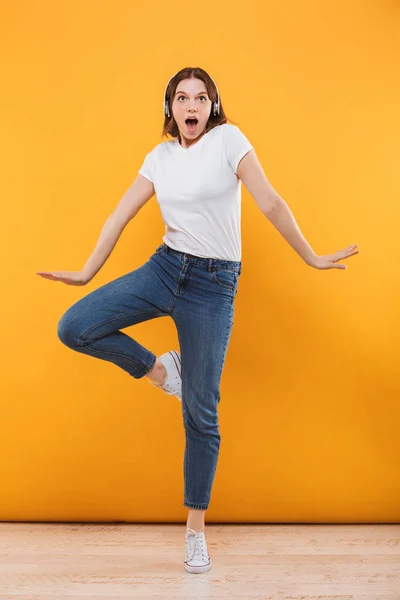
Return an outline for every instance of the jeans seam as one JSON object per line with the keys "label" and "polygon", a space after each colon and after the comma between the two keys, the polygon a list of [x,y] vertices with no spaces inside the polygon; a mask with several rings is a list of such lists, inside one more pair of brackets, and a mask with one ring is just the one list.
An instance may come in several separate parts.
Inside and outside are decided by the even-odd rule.
{"label": "jeans seam", "polygon": [[[171,307],[168,309],[168,313],[167,314],[173,318],[173,311],[178,298],[176,294],[173,291],[173,301]],[[156,252],[157,255],[161,256],[167,251],[165,247],[158,252]],[[149,261],[149,265],[151,269],[152,268],[154,272],[156,272],[154,268],[151,265]]]}
{"label": "jeans seam", "polygon": [[[217,279],[215,270],[213,270],[212,273],[213,280],[222,287],[231,291],[232,291],[235,289],[235,285],[231,286],[224,284]],[[230,271],[228,269],[221,269],[224,270]],[[236,271],[231,271],[230,272],[236,273],[234,272]]]}
{"label": "jeans seam", "polygon": [[147,309],[149,310],[137,311],[130,313],[121,313],[117,316],[112,317],[103,321],[98,322],[94,325],[91,326],[85,330],[80,334],[78,342],[80,346],[85,346],[84,338],[86,337],[88,333],[95,329],[111,322],[116,321],[122,317],[126,316],[130,316],[142,314],[151,312],[155,309]]}
{"label": "jeans seam", "polygon": [[[184,506],[190,508],[188,509],[207,510],[209,506],[209,504],[205,503],[202,504],[194,503],[184,500]],[[192,506],[187,506],[187,505],[191,505]]]}
{"label": "jeans seam", "polygon": [[111,356],[120,357],[127,360],[136,365],[142,367],[142,370],[145,370],[147,367],[149,372],[154,365],[157,359],[157,356],[152,364],[149,368],[149,365],[144,365],[136,361],[129,356],[122,354],[114,352],[110,352],[97,349],[91,348],[91,352],[96,352],[100,354],[105,355]]}

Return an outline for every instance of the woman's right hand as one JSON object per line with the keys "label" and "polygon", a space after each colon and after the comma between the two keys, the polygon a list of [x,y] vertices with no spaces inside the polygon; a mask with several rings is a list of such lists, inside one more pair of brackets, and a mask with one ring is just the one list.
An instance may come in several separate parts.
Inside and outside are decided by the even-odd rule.
{"label": "woman's right hand", "polygon": [[69,285],[82,286],[87,284],[91,280],[83,271],[73,272],[63,271],[58,272],[37,272],[36,274],[44,278],[50,279],[56,281],[60,281],[64,283]]}

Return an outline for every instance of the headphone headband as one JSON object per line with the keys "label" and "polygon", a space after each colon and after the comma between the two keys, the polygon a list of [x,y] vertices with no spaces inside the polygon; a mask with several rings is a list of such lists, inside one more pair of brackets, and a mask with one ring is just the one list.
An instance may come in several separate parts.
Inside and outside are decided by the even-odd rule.
{"label": "headphone headband", "polygon": [[[212,102],[212,108],[213,116],[216,116],[220,114],[220,105],[219,94],[217,86],[215,82],[211,76],[209,76],[213,82],[215,86],[217,93],[217,98],[216,102]],[[164,94],[164,101],[163,105],[164,109],[164,116],[170,117],[169,104],[166,98],[166,94],[168,86],[170,82],[175,76],[179,71],[173,75],[169,80],[166,86]]]}

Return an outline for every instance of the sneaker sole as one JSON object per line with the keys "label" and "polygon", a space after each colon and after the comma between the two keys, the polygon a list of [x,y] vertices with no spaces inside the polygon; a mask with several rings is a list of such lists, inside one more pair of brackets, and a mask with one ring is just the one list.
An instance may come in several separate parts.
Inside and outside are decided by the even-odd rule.
{"label": "sneaker sole", "polygon": [[196,574],[201,573],[208,572],[211,568],[211,560],[207,565],[201,566],[191,566],[186,563],[187,562],[184,563],[185,569],[187,572]]}
{"label": "sneaker sole", "polygon": [[[181,368],[181,359],[180,354],[176,351],[174,350],[166,352],[163,356],[162,354],[161,357],[166,355],[170,355],[172,358],[175,366],[177,370],[178,374],[182,381]],[[178,399],[181,403],[182,401],[181,395],[174,394]],[[162,390],[162,387],[155,383],[150,381],[150,383],[151,383],[157,387],[160,387]]]}
{"label": "sneaker sole", "polygon": [[[178,372],[181,379],[182,379],[181,370],[181,359],[180,355],[177,351],[173,350],[174,351],[170,351],[169,353],[172,357],[173,358]],[[181,396],[176,395],[179,401],[182,401]]]}

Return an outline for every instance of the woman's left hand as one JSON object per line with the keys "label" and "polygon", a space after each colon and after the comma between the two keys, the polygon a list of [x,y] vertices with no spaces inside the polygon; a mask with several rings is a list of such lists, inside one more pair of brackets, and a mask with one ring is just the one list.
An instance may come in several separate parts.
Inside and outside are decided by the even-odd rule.
{"label": "woman's left hand", "polygon": [[339,261],[360,253],[357,249],[358,245],[354,244],[349,246],[348,247],[333,254],[321,256],[315,256],[309,264],[313,267],[317,269],[329,269],[333,268],[342,269],[347,269],[347,265],[341,264],[335,264]]}

